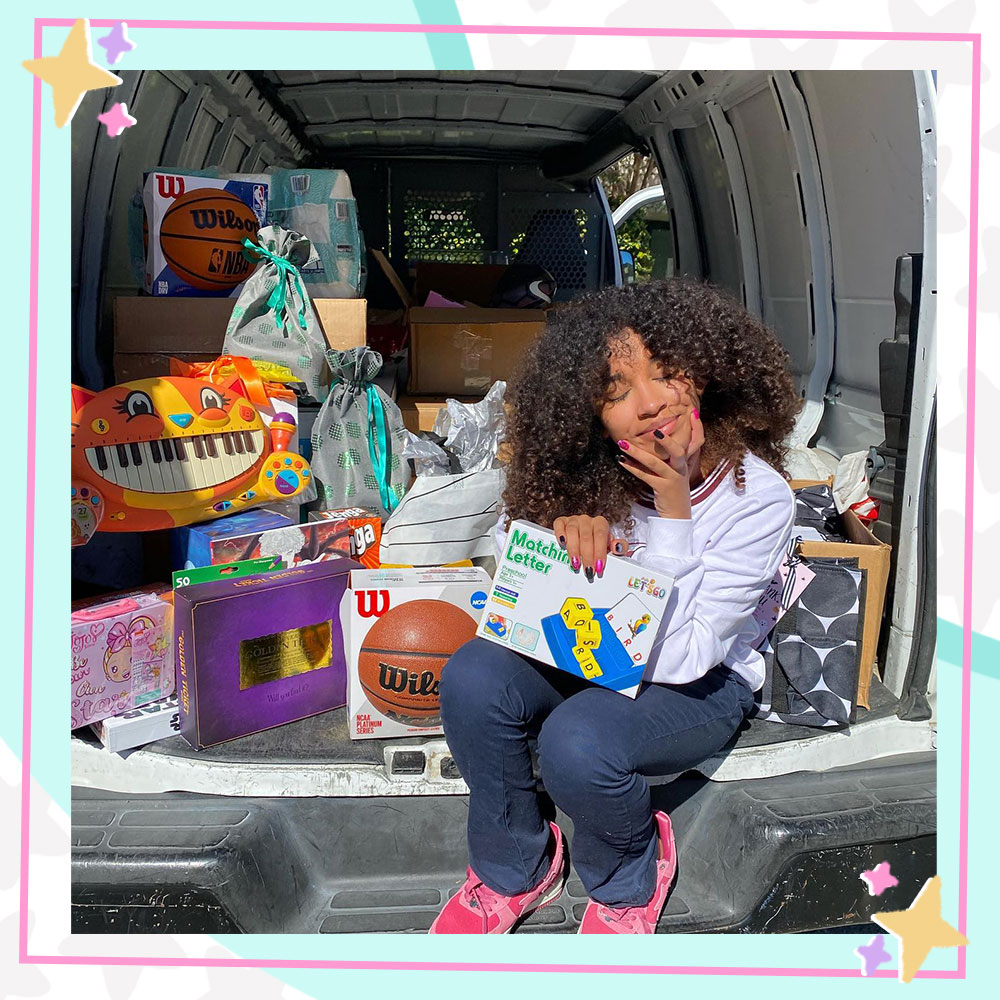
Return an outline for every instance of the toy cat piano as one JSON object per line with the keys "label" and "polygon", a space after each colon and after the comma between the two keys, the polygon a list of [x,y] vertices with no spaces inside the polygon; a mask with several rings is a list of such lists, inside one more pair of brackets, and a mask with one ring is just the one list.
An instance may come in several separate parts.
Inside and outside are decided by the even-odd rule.
{"label": "toy cat piano", "polygon": [[75,386],[72,390],[72,545],[84,545],[95,531],[146,531],[203,521],[261,503],[292,498],[308,486],[312,474],[305,459],[287,449],[296,427],[290,414],[277,414],[267,429],[256,407],[241,393],[242,383],[235,378],[226,386],[187,377],[160,377],[122,383],[96,394]]}

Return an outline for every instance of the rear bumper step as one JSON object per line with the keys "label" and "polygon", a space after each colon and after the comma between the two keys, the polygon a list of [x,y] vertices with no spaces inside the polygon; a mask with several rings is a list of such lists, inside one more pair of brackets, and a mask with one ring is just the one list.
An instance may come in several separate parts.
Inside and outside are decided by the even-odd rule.
{"label": "rear bumper step", "polygon": [[[145,798],[78,789],[73,801],[73,929],[77,932],[233,932],[266,933],[425,932],[444,900],[462,884],[466,863],[466,797],[238,798],[180,793]],[[863,923],[888,900],[870,897],[858,874],[886,859],[901,882],[891,903],[912,899],[923,880],[935,873],[935,758],[930,754],[868,767],[720,783],[690,775],[652,789],[654,806],[671,812],[679,855],[678,879],[659,926],[659,932],[752,931],[800,931]],[[561,899],[528,919],[524,931],[574,932],[587,896],[574,872]],[[558,814],[569,834],[572,853],[572,822]]]}

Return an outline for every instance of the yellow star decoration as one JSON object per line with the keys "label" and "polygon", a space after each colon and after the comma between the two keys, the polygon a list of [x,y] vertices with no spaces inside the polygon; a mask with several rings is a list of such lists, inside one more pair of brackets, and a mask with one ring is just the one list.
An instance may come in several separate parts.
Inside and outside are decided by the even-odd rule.
{"label": "yellow star decoration", "polygon": [[925,961],[932,947],[953,947],[969,945],[967,938],[941,918],[941,878],[937,874],[926,882],[908,909],[904,910],[874,913],[871,918],[900,941],[900,964],[899,979],[909,983]]}
{"label": "yellow star decoration", "polygon": [[122,81],[118,76],[94,64],[91,59],[90,33],[89,20],[79,19],[74,24],[58,56],[26,60],[21,64],[31,73],[52,86],[56,125],[61,128],[72,118],[85,93],[92,90],[121,85]]}

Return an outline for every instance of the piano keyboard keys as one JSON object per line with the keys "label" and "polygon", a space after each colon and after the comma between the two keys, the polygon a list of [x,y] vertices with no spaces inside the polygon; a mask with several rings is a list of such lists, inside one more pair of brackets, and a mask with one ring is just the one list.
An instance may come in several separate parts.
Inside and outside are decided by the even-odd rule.
{"label": "piano keyboard keys", "polygon": [[121,445],[90,447],[86,453],[90,466],[104,478],[124,488],[141,492],[168,493],[210,488],[241,477],[259,459],[264,447],[265,431],[234,431],[180,438],[167,438],[153,441],[131,442]]}

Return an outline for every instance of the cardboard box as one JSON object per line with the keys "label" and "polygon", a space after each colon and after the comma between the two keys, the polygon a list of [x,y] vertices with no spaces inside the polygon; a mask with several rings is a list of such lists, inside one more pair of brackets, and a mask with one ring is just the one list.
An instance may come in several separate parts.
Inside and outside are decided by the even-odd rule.
{"label": "cardboard box", "polygon": [[507,647],[531,658],[631,697],[636,696],[674,581],[669,575],[650,572],[623,558],[609,555],[603,576],[589,583],[581,573],[573,573],[566,551],[559,546],[552,532],[527,521],[512,522],[476,635]]}
{"label": "cardboard box", "polygon": [[456,398],[459,402],[470,403],[478,402],[480,397],[468,396],[447,397],[443,396],[425,397],[403,396],[397,400],[405,427],[415,434],[421,431],[433,431],[435,421],[441,408],[445,406],[447,398]]}
{"label": "cardboard box", "polygon": [[110,595],[107,600],[78,605],[71,613],[71,728],[75,729],[162,698],[174,692],[174,662],[172,644],[173,611],[171,601],[162,595],[158,586],[122,595]]}
{"label": "cardboard box", "polygon": [[409,310],[410,346],[410,370],[408,392],[412,395],[484,395],[496,380],[509,380],[525,350],[544,331],[545,315],[542,310],[469,308],[459,309],[431,309],[414,307]]}
{"label": "cardboard box", "polygon": [[107,749],[112,752],[120,752],[175,735],[180,729],[178,700],[176,694],[136,708],[119,715],[105,719],[93,725],[92,729]]}
{"label": "cardboard box", "polygon": [[[417,299],[411,296],[385,256],[374,249],[372,254],[392,284],[407,311],[410,351],[409,395],[484,396],[494,381],[510,379],[525,348],[545,329],[545,311],[536,309],[492,309],[485,306],[504,267],[497,265],[470,265],[434,262],[418,262],[416,279]],[[419,305],[431,289],[457,301],[477,303],[467,308],[427,308]]]}
{"label": "cardboard box", "polygon": [[[188,362],[212,360],[222,354],[226,330],[235,302],[230,298],[158,297],[140,296],[117,296],[114,301],[115,348],[114,359],[115,376],[118,382],[170,374],[169,358],[175,357]],[[366,333],[366,302],[362,299],[313,299],[313,305],[330,347],[341,350],[364,345]]]}
{"label": "cardboard box", "polygon": [[351,569],[358,565],[347,559],[339,559],[289,570],[180,588],[174,593],[177,672],[182,736],[197,750],[340,707],[346,703],[346,672],[343,635],[339,612]]}
{"label": "cardboard box", "polygon": [[491,265],[432,261],[417,261],[414,278],[414,297],[416,305],[422,305],[430,292],[436,292],[448,299],[461,303],[470,302],[479,306],[488,306],[499,279],[505,273],[506,265]]}
{"label": "cardboard box", "polygon": [[872,674],[874,670],[887,584],[890,570],[891,546],[877,539],[852,511],[848,510],[841,515],[841,523],[848,542],[829,542],[803,541],[798,547],[803,557],[849,558],[857,559],[859,568],[866,571],[866,590],[863,633],[858,688],[858,704],[866,709],[870,707],[868,698]]}
{"label": "cardboard box", "polygon": [[438,688],[441,669],[452,653],[474,636],[479,614],[487,599],[490,577],[480,568],[407,570],[382,568],[378,570],[354,570],[340,613],[348,635],[349,663],[348,714],[351,739],[442,734]]}
{"label": "cardboard box", "polygon": [[312,300],[314,309],[322,327],[326,340],[330,347],[336,350],[347,350],[351,348],[365,345],[367,324],[367,302],[363,298],[343,299],[317,298]]}

